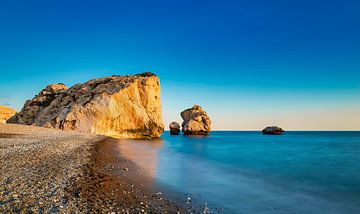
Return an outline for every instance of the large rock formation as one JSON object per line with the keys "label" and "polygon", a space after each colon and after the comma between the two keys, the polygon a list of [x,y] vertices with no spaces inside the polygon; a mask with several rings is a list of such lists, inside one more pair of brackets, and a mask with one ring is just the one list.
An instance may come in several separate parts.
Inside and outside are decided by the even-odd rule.
{"label": "large rock formation", "polygon": [[63,84],[53,84],[48,86],[31,100],[26,102],[22,110],[8,121],[8,122],[67,130],[74,130],[86,133],[98,134],[117,137],[136,138],[155,138],[160,136],[163,132],[162,109],[160,95],[160,81],[157,76],[149,72],[132,76],[113,76],[91,80],[83,84],[77,84],[70,88],[67,87]]}
{"label": "large rock formation", "polygon": [[180,131],[180,127],[179,123],[175,122],[173,122],[169,124],[170,134],[173,135],[179,135]]}
{"label": "large rock formation", "polygon": [[268,135],[282,135],[284,132],[285,131],[281,128],[276,126],[269,126],[262,130],[263,134]]}
{"label": "large rock formation", "polygon": [[16,114],[16,111],[15,110],[5,106],[0,106],[0,123],[6,123],[6,119],[7,120]]}
{"label": "large rock formation", "polygon": [[185,135],[207,135],[211,130],[211,121],[207,113],[198,105],[195,105],[191,108],[187,109],[182,112],[181,111],[181,116],[184,121],[183,120],[182,126],[182,130]]}

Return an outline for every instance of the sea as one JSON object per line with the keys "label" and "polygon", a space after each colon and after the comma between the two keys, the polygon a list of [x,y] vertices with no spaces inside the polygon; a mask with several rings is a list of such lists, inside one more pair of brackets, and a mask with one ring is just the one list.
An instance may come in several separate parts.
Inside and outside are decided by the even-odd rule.
{"label": "sea", "polygon": [[214,131],[208,136],[171,136],[169,132],[165,132],[159,140],[149,140],[119,141],[120,149],[124,155],[135,163],[154,179],[156,186],[166,188],[177,193],[177,200],[183,200],[184,204],[198,203],[204,208],[204,213],[289,213],[330,214],[334,213],[355,214],[360,214],[360,132],[289,131],[282,135],[264,135],[260,132],[250,131]]}

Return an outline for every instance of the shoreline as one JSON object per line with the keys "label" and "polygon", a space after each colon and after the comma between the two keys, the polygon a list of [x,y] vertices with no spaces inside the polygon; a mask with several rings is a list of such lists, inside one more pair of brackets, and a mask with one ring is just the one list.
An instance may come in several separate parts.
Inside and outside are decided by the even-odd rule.
{"label": "shoreline", "polygon": [[171,201],[160,192],[156,192],[152,181],[136,164],[120,155],[112,148],[107,137],[56,130],[30,126],[7,124],[0,124],[0,158],[1,162],[0,181],[0,212],[26,212],[45,213],[49,212],[72,213],[94,212],[103,213],[186,213],[187,209],[177,203]]}
{"label": "shoreline", "polygon": [[[90,164],[86,169],[86,175],[76,183],[77,187],[73,188],[73,190],[81,189],[83,194],[82,196],[88,204],[88,201],[103,204],[107,204],[109,210],[105,210],[101,207],[92,205],[93,207],[92,211],[100,212],[151,213],[186,213],[185,208],[173,202],[163,195],[165,193],[154,186],[154,182],[143,170],[130,160],[125,158],[115,149],[113,144],[115,140],[111,138],[106,138],[94,145],[92,152],[92,158]],[[101,188],[96,188],[98,186]]]}

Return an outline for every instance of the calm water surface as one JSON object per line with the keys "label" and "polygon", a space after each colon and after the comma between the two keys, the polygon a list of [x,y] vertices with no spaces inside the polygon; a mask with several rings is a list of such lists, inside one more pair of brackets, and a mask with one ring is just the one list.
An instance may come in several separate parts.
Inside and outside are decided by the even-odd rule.
{"label": "calm water surface", "polygon": [[201,203],[208,203],[210,207],[224,208],[224,213],[347,213],[360,213],[360,132],[289,132],[281,136],[265,136],[258,132],[222,132],[218,131],[206,137],[171,136],[166,131],[160,140],[154,141],[119,141],[122,152],[150,174],[159,186],[166,186],[184,195],[189,195]]}

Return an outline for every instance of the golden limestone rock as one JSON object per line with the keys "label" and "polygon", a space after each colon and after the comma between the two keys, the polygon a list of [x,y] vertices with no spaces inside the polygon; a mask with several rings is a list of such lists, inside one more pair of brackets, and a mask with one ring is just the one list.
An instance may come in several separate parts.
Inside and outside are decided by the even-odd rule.
{"label": "golden limestone rock", "polygon": [[187,109],[180,113],[183,120],[182,126],[182,130],[185,135],[207,135],[210,131],[211,133],[211,120],[207,113],[199,105],[195,105],[191,108]]}
{"label": "golden limestone rock", "polygon": [[6,119],[7,120],[16,114],[16,111],[15,110],[5,106],[0,106],[0,123],[6,123]]}
{"label": "golden limestone rock", "polygon": [[104,135],[122,138],[157,138],[162,134],[164,129],[162,117],[162,110],[160,94],[160,81],[157,76],[149,72],[132,76],[113,76],[91,80],[83,84],[77,84],[68,89],[64,84],[52,84],[47,87],[31,100],[26,102],[22,110],[7,122],[15,123],[67,130],[75,130],[80,132]]}

